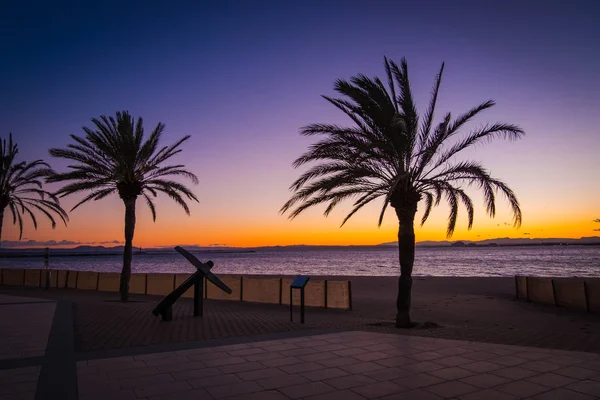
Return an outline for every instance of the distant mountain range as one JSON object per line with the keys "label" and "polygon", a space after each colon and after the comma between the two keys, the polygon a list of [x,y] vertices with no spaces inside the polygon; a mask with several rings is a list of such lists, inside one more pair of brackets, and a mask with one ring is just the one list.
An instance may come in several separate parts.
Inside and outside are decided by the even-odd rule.
{"label": "distant mountain range", "polygon": [[[592,237],[583,237],[578,239],[568,238],[501,238],[489,239],[478,241],[461,240],[459,241],[424,241],[415,243],[419,247],[463,247],[459,244],[470,247],[475,246],[528,246],[535,245],[535,246],[544,245],[600,245],[600,236],[594,236]],[[382,243],[380,246],[396,246],[397,242]]]}
{"label": "distant mountain range", "polygon": [[[458,241],[427,241],[417,242],[416,247],[473,247],[506,246],[545,246],[568,245],[600,245],[600,236],[584,237],[578,239],[568,238],[500,238],[477,241],[462,240]],[[314,250],[376,248],[397,246],[397,242],[390,242],[377,245],[324,246],[306,245],[271,246],[254,247],[250,248],[242,247],[183,245],[186,249],[193,252],[212,253],[242,253],[260,251],[291,251]],[[78,255],[76,254],[87,255],[94,254],[103,255],[123,253],[123,246],[106,247],[101,245],[96,246],[88,245],[82,245],[72,248],[51,248],[51,254]],[[13,247],[11,248],[0,248],[0,252],[8,256],[19,254],[20,255],[32,254],[39,255],[43,254],[45,248],[37,247]],[[148,248],[134,247],[134,255],[139,253],[150,254],[174,252],[173,247]]]}

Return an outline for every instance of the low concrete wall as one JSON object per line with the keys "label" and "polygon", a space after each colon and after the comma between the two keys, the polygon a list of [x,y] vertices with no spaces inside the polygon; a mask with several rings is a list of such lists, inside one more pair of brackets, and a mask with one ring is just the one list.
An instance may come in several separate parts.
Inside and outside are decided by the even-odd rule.
{"label": "low concrete wall", "polygon": [[66,288],[67,286],[67,276],[69,271],[65,270],[58,270],[57,273],[57,288]]}
{"label": "low concrete wall", "polygon": [[280,304],[281,284],[281,278],[244,277],[242,281],[242,301],[265,303],[271,303]]}
{"label": "low concrete wall", "polygon": [[166,295],[170,293],[174,290],[174,274],[167,274],[153,273],[151,274],[146,274],[147,278],[146,290],[146,294],[155,295]]}
{"label": "low concrete wall", "polygon": [[3,269],[2,274],[3,272],[3,285],[18,286],[23,286],[25,281],[25,270],[9,269]]}
{"label": "low concrete wall", "polygon": [[327,281],[327,307],[330,308],[348,309],[352,309],[351,281]]}
{"label": "low concrete wall", "polygon": [[600,312],[600,280],[587,280],[584,282],[586,295],[588,306],[588,310],[594,312]]}
{"label": "low concrete wall", "polygon": [[555,304],[554,292],[552,280],[551,278],[535,277],[527,277],[527,289],[528,297],[530,301],[548,304]]}
{"label": "low concrete wall", "polygon": [[[132,274],[130,279],[129,292],[132,294],[146,294],[147,282],[147,274]],[[119,276],[120,278],[120,273]]]}
{"label": "low concrete wall", "polygon": [[31,269],[29,270],[25,270],[24,279],[24,286],[33,287],[40,287],[41,279],[41,270],[37,269]]}
{"label": "low concrete wall", "polygon": [[558,305],[570,308],[575,308],[585,310],[587,310],[587,304],[583,280],[565,279],[553,279],[556,303]]}
{"label": "low concrete wall", "polygon": [[[232,275],[222,275],[218,277],[232,290],[232,294],[227,294],[206,280],[203,289],[204,297],[209,299],[242,301],[277,304],[289,304],[290,299],[289,288],[293,278],[287,277],[250,276]],[[118,292],[120,284],[120,273],[108,272],[49,270],[50,282],[49,287]],[[352,309],[350,281],[329,281],[318,279],[311,279],[305,289],[305,302],[306,306]],[[192,274],[168,274],[153,273],[149,274],[131,274],[129,293],[134,294],[167,295],[184,282]],[[1,269],[0,274],[0,283],[4,285],[38,287],[45,287],[46,281],[46,270]],[[294,304],[300,304],[300,290],[294,290]],[[189,288],[182,296],[188,298],[193,298],[193,288]]]}
{"label": "low concrete wall", "polygon": [[527,277],[523,276],[515,276],[515,280],[516,288],[517,298],[527,300]]}
{"label": "low concrete wall", "polygon": [[118,292],[120,285],[120,273],[100,273],[98,279],[98,290],[101,291]]}
{"label": "low concrete wall", "polygon": [[552,304],[569,308],[591,311],[600,311],[600,279],[596,278],[551,278],[533,277],[515,276],[516,294],[517,298],[539,303]]}
{"label": "low concrete wall", "polygon": [[77,275],[77,289],[84,290],[98,290],[98,273],[89,271],[80,271]]}
{"label": "low concrete wall", "polygon": [[67,272],[67,285],[66,287],[70,289],[76,289],[77,287],[77,276],[79,272],[80,271],[74,271],[70,270],[68,271]]}
{"label": "low concrete wall", "polygon": [[244,278],[238,275],[223,275],[219,277],[223,283],[224,283],[232,290],[232,294],[228,294],[220,289],[210,282],[207,281],[206,286],[206,296],[208,299],[225,300],[242,301],[242,282]]}

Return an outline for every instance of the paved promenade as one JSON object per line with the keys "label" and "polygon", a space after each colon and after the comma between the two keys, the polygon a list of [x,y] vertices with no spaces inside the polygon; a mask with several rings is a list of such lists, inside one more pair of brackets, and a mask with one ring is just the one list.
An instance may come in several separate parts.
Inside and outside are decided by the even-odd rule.
{"label": "paved promenade", "polygon": [[174,321],[166,323],[150,314],[159,297],[138,296],[126,304],[117,301],[114,293],[0,287],[0,320],[0,400],[13,399],[147,399],[361,399],[366,398],[389,399],[600,399],[600,359],[597,315],[514,301],[508,294],[490,292],[482,285],[463,296],[447,295],[438,284],[416,293],[415,315],[425,315],[443,326],[431,329],[397,330],[389,325],[391,311],[384,306],[390,296],[380,288],[381,301],[368,291],[355,290],[354,311],[308,309],[306,325],[289,321],[289,309],[285,306],[219,301],[205,301],[205,318],[193,318],[191,300],[182,298],[174,307]]}

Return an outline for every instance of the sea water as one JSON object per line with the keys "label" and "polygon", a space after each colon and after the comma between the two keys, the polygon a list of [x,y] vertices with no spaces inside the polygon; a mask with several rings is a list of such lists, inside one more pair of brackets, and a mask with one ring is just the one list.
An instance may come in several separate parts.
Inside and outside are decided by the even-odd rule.
{"label": "sea water", "polygon": [[[600,246],[570,246],[492,247],[458,248],[450,247],[416,247],[414,276],[510,276],[514,275],[600,277]],[[253,252],[195,252],[196,257],[203,261],[213,260],[214,264],[213,271],[218,274],[317,275],[380,276],[395,276],[399,275],[398,252],[396,247],[383,247],[376,247],[289,249],[291,248],[257,250]],[[171,273],[192,272],[196,269],[176,252],[149,252],[134,255],[132,267],[134,273],[167,272]],[[51,255],[48,266],[53,269],[63,269],[114,272],[120,271],[123,257],[116,255],[65,257]],[[44,268],[43,258],[13,258],[0,260],[0,268]]]}

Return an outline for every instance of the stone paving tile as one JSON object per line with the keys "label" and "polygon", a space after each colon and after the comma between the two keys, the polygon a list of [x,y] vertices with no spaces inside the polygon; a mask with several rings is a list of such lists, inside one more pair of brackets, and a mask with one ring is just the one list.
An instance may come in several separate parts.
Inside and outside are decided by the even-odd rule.
{"label": "stone paving tile", "polygon": [[462,382],[456,381],[449,381],[426,387],[426,390],[444,398],[454,398],[463,395],[471,393],[479,390],[479,388]]}
{"label": "stone paving tile", "polygon": [[451,356],[453,357],[442,358],[435,360],[435,363],[438,364],[442,365],[446,367],[458,367],[459,365],[472,364],[473,360],[459,356]]}
{"label": "stone paving tile", "polygon": [[246,362],[244,363],[236,364],[223,366],[218,368],[225,374],[234,373],[244,372],[261,369],[267,368],[262,364],[258,362]]}
{"label": "stone paving tile", "polygon": [[551,388],[531,382],[525,381],[514,381],[506,384],[500,385],[494,389],[501,391],[517,396],[525,398],[526,397],[531,397],[551,390]]}
{"label": "stone paving tile", "polygon": [[370,372],[379,370],[387,368],[380,364],[373,362],[361,362],[357,363],[338,367],[351,374],[356,374]]}
{"label": "stone paving tile", "polygon": [[320,353],[316,353],[307,355],[304,355],[296,356],[300,359],[306,362],[320,361],[339,357],[337,356],[327,352],[318,352]]}
{"label": "stone paving tile", "polygon": [[289,400],[289,398],[281,393],[277,391],[262,391],[260,392],[248,393],[227,397],[226,400]]}
{"label": "stone paving tile", "polygon": [[360,361],[354,357],[348,356],[346,357],[337,357],[329,359],[323,360],[318,361],[318,363],[323,365],[327,367],[339,367],[354,364],[361,362]]}
{"label": "stone paving tile", "polygon": [[421,352],[408,355],[409,358],[419,361],[426,361],[448,357],[447,355],[442,354],[438,352],[428,351],[424,352]]}
{"label": "stone paving tile", "polygon": [[361,361],[375,361],[391,357],[392,356],[388,354],[383,352],[371,352],[367,353],[360,354],[353,356],[353,357]]}
{"label": "stone paving tile", "polygon": [[[148,397],[148,400],[213,400],[213,397],[208,394],[205,390],[201,389],[195,389],[186,391],[170,393],[161,395]],[[113,400],[112,398],[108,400]]]}
{"label": "stone paving tile", "polygon": [[530,361],[516,356],[509,355],[505,355],[503,356],[497,357],[492,359],[493,362],[500,365],[509,367],[510,366],[514,366],[524,364]]}
{"label": "stone paving tile", "polygon": [[493,374],[513,380],[518,380],[523,379],[537,375],[539,375],[539,372],[527,369],[522,368],[518,366],[514,367],[510,367],[492,371]]}
{"label": "stone paving tile", "polygon": [[184,381],[190,379],[199,378],[197,379],[204,378],[208,378],[214,376],[221,375],[222,373],[217,367],[213,367],[211,368],[193,369],[181,371],[172,372],[171,375],[175,380],[180,381]]}
{"label": "stone paving tile", "polygon": [[239,395],[244,394],[259,392],[263,391],[263,388],[255,382],[251,381],[243,381],[245,382],[231,383],[226,385],[220,386],[213,386],[206,389],[209,394],[214,398],[217,399]]}
{"label": "stone paving tile", "polygon": [[268,353],[263,353],[250,355],[242,357],[244,358],[248,361],[263,361],[277,359],[285,358],[286,356],[283,355],[276,352],[266,352]]}
{"label": "stone paving tile", "polygon": [[488,361],[479,361],[472,363],[466,364],[462,364],[460,367],[478,373],[483,373],[501,369],[504,366]]}
{"label": "stone paving tile", "polygon": [[191,379],[187,381],[193,388],[198,389],[200,388],[203,389],[213,386],[220,386],[228,384],[233,384],[243,382],[237,375],[233,374],[221,374],[216,376]]}
{"label": "stone paving tile", "polygon": [[575,366],[567,366],[569,367],[564,367],[553,371],[554,373],[566,376],[572,378],[581,380],[584,379],[589,379],[599,374],[597,372],[586,368]]}
{"label": "stone paving tile", "polygon": [[414,374],[413,372],[397,367],[393,367],[391,368],[386,368],[374,371],[367,372],[362,375],[364,375],[379,381],[393,380],[395,379],[407,377]]}
{"label": "stone paving tile", "polygon": [[584,381],[579,381],[566,386],[566,388],[575,391],[593,396],[600,397],[600,382],[591,380],[582,380]]}
{"label": "stone paving tile", "polygon": [[552,388],[558,388],[576,382],[576,380],[565,376],[559,375],[555,373],[545,373],[538,375],[534,376],[524,379],[527,381],[532,382],[546,386]]}
{"label": "stone paving tile", "polygon": [[337,390],[339,391],[325,393],[317,395],[306,397],[302,400],[362,400],[366,398],[350,390]]}
{"label": "stone paving tile", "polygon": [[382,382],[378,382],[356,387],[352,388],[351,390],[369,399],[377,398],[407,391],[408,388],[400,385],[391,381],[384,381]]}
{"label": "stone paving tile", "polygon": [[402,368],[406,369],[415,373],[428,372],[441,369],[445,367],[444,366],[430,361],[425,361],[423,362],[419,362],[402,366]]}
{"label": "stone paving tile", "polygon": [[510,394],[493,389],[486,389],[478,391],[457,397],[461,400],[516,400],[520,398]]}
{"label": "stone paving tile", "polygon": [[420,374],[411,375],[406,377],[393,380],[396,383],[400,385],[405,386],[410,389],[418,389],[444,382],[444,379],[437,377],[431,375],[427,373],[418,373]]}
{"label": "stone paving tile", "polygon": [[120,371],[108,372],[104,374],[110,379],[130,379],[149,376],[157,375],[161,374],[157,367],[143,367],[141,368],[124,370]]}
{"label": "stone paving tile", "polygon": [[227,356],[229,357],[225,357],[211,360],[203,360],[202,362],[208,367],[217,367],[229,365],[245,363],[247,362],[244,358],[240,357],[235,357]]}
{"label": "stone paving tile", "polygon": [[189,362],[188,358],[184,356],[178,355],[173,354],[173,356],[154,359],[142,360],[148,366],[164,366],[182,363]]}
{"label": "stone paving tile", "polygon": [[430,375],[447,380],[453,380],[465,378],[476,374],[471,371],[458,367],[450,367],[448,368],[444,368],[429,372]]}
{"label": "stone paving tile", "polygon": [[136,388],[134,391],[137,396],[142,398],[174,393],[183,392],[190,390],[190,385],[186,382],[178,382],[174,381],[172,382],[168,382],[146,385],[140,388]]}
{"label": "stone paving tile", "polygon": [[284,388],[285,387],[308,383],[308,379],[305,378],[299,375],[286,375],[284,376],[278,376],[256,380],[257,383],[267,390]]}
{"label": "stone paving tile", "polygon": [[310,382],[308,383],[302,384],[294,386],[288,386],[280,388],[279,391],[283,394],[291,399],[298,399],[333,392],[337,390],[332,387],[322,382]]}
{"label": "stone paving tile", "polygon": [[549,391],[536,396],[530,398],[530,400],[588,400],[597,399],[597,397],[592,396],[576,392],[567,389],[561,388],[553,389]]}
{"label": "stone paving tile", "polygon": [[304,361],[296,357],[285,357],[281,358],[278,358],[260,361],[261,363],[267,367],[279,367],[297,364],[304,363]]}
{"label": "stone paving tile", "polygon": [[172,373],[180,371],[196,370],[201,369],[205,369],[206,367],[202,362],[196,361],[189,361],[175,364],[161,365],[156,367],[160,372],[165,373]]}
{"label": "stone paving tile", "polygon": [[519,365],[523,368],[530,369],[541,373],[544,372],[548,372],[556,370],[561,368],[562,367],[558,364],[542,360],[536,360],[538,361],[534,361]]}
{"label": "stone paving tile", "polygon": [[316,362],[307,362],[303,363],[279,367],[280,369],[287,373],[292,374],[304,372],[314,371],[326,368],[323,365]]}
{"label": "stone paving tile", "polygon": [[381,397],[380,400],[439,400],[444,399],[439,396],[425,390],[419,389],[412,390],[395,394]]}
{"label": "stone paving tile", "polygon": [[473,351],[475,352],[464,353],[460,356],[470,359],[474,361],[485,361],[494,359],[494,360],[499,357],[495,354],[487,351]]}
{"label": "stone paving tile", "polygon": [[349,375],[349,373],[341,369],[337,368],[328,368],[324,369],[301,373],[299,374],[311,381],[323,381],[321,380],[336,378]]}
{"label": "stone paving tile", "polygon": [[460,379],[461,382],[465,383],[484,389],[490,388],[496,386],[510,382],[510,380],[493,374],[487,374],[479,374],[464,378]]}
{"label": "stone paving tile", "polygon": [[378,363],[384,366],[389,367],[396,367],[405,365],[414,364],[416,363],[416,361],[410,358],[403,356],[394,356],[396,357],[392,357],[376,361]]}
{"label": "stone paving tile", "polygon": [[288,375],[286,373],[277,368],[265,368],[256,370],[238,373],[236,374],[240,379],[245,380],[255,380],[275,377],[284,375]]}
{"label": "stone paving tile", "polygon": [[337,389],[343,390],[374,383],[378,382],[376,379],[360,374],[356,375],[352,375],[330,379],[326,380],[323,382]]}

